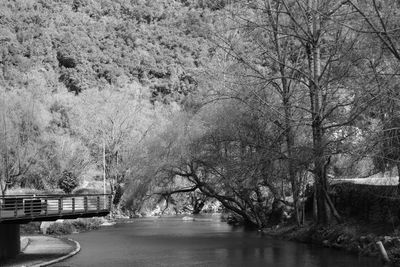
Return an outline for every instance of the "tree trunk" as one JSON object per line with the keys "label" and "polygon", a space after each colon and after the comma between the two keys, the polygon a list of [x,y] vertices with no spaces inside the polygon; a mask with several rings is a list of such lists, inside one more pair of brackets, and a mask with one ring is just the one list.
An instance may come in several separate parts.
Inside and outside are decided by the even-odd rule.
{"label": "tree trunk", "polygon": [[330,210],[334,216],[336,220],[340,223],[344,222],[343,221],[342,218],[339,214],[334,205],[328,193],[326,191],[324,192],[326,199],[326,200],[329,206]]}
{"label": "tree trunk", "polygon": [[282,54],[281,48],[282,44],[279,34],[279,24],[278,17],[274,17],[272,12],[271,3],[269,0],[267,3],[268,5],[267,12],[270,23],[273,30],[272,36],[279,64],[279,72],[281,77],[282,89],[281,95],[284,112],[284,128],[286,148],[287,166],[289,179],[291,183],[295,216],[297,224],[300,225],[301,223],[298,206],[299,194],[299,186],[296,175],[296,171],[294,170],[293,157],[294,138],[293,134],[292,113],[292,107],[290,101],[290,86],[287,78],[286,67],[286,55]]}
{"label": "tree trunk", "polygon": [[316,191],[317,193],[316,186],[316,182],[314,182],[313,191],[313,219],[315,222],[318,221],[318,215],[317,202]]}
{"label": "tree trunk", "polygon": [[[7,190],[9,179],[9,172],[10,174],[9,168],[9,164],[8,159],[9,161],[8,141],[6,115],[6,106],[5,93],[3,96],[3,108],[2,113],[3,133],[3,142],[4,146],[3,149],[5,154],[3,155],[2,156],[4,166],[3,170],[2,179],[0,182],[1,186],[1,193],[4,198],[5,195]],[[3,69],[3,76],[4,74],[4,67]]]}
{"label": "tree trunk", "polygon": [[[293,202],[296,221],[297,225],[301,225],[301,221],[300,219],[298,206],[299,194],[299,187],[298,180],[296,176],[296,172],[293,165],[293,152],[294,140],[291,121],[292,115],[291,105],[289,99],[290,92],[286,77],[282,79],[283,95],[283,101],[285,116],[285,132],[287,155],[287,165],[289,177],[291,184],[293,198]],[[285,73],[283,69],[281,72],[283,77],[284,77]]]}
{"label": "tree trunk", "polygon": [[323,129],[321,112],[321,91],[319,81],[321,74],[320,38],[320,25],[319,14],[317,13],[318,5],[318,0],[308,0],[308,10],[310,17],[309,26],[311,34],[311,39],[309,45],[310,50],[309,57],[309,62],[312,75],[309,84],[311,111],[313,146],[314,164],[315,190],[317,214],[317,224],[327,224],[330,220],[329,206],[324,192],[327,191],[327,182],[325,170],[325,161],[323,141]]}
{"label": "tree trunk", "polygon": [[106,151],[105,136],[103,132],[103,149],[102,153],[103,151],[102,157],[103,155],[103,194],[106,194]]}
{"label": "tree trunk", "polygon": [[397,165],[398,176],[398,180],[397,191],[400,196],[400,162],[397,162],[396,167]]}

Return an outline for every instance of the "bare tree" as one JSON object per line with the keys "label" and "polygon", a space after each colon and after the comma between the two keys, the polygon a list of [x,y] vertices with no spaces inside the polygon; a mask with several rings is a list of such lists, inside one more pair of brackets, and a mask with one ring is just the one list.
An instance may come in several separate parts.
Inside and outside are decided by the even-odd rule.
{"label": "bare tree", "polygon": [[373,47],[376,60],[373,63],[374,69],[373,76],[378,84],[381,95],[380,99],[375,108],[375,112],[382,126],[377,136],[380,140],[377,144],[378,150],[377,155],[379,168],[385,170],[393,165],[397,166],[399,177],[399,187],[400,185],[400,146],[399,142],[400,134],[400,129],[398,109],[400,104],[398,75],[399,73],[400,54],[398,45],[399,41],[400,24],[398,20],[398,15],[400,11],[400,4],[396,1],[381,1],[371,0],[365,1],[350,0],[345,1],[360,19],[360,23],[353,25],[345,25],[355,32],[361,33],[369,38],[370,43]]}
{"label": "bare tree", "polygon": [[[216,43],[226,51],[236,60],[235,66],[240,65],[243,71],[231,72],[240,77],[235,83],[251,91],[269,111],[265,119],[276,122],[281,128],[287,143],[283,150],[286,156],[288,173],[291,181],[294,198],[298,198],[299,186],[295,160],[296,143],[301,139],[301,133],[309,136],[311,156],[310,170],[315,176],[315,220],[319,223],[329,223],[332,214],[339,221],[342,221],[329,196],[329,185],[327,175],[329,169],[331,156],[340,153],[344,153],[343,139],[334,138],[335,132],[342,131],[348,127],[353,127],[360,114],[366,111],[376,98],[373,86],[366,83],[369,71],[367,56],[357,51],[363,38],[359,33],[355,33],[346,25],[354,23],[349,9],[344,2],[335,3],[319,0],[290,1],[284,0],[266,1],[252,1],[245,10],[254,10],[247,14],[240,9],[231,17],[238,35],[234,43],[220,35]],[[236,40],[243,38],[242,44]],[[270,97],[274,95],[280,96],[278,98]]]}

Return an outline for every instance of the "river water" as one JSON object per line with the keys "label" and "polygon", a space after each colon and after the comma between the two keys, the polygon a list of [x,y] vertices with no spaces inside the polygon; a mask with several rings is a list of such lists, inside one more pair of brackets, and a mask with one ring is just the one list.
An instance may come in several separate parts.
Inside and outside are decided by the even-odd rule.
{"label": "river water", "polygon": [[78,241],[82,248],[80,253],[65,261],[54,265],[59,267],[76,266],[176,266],[236,266],[291,267],[358,267],[381,266],[378,261],[372,258],[360,257],[336,250],[317,247],[299,243],[281,240],[265,236],[256,231],[247,231],[243,228],[230,226],[225,223],[219,222],[217,218],[213,219],[203,217],[193,221],[185,221],[178,217],[151,219],[138,219],[130,222],[102,228],[96,231],[72,235],[70,237]]}

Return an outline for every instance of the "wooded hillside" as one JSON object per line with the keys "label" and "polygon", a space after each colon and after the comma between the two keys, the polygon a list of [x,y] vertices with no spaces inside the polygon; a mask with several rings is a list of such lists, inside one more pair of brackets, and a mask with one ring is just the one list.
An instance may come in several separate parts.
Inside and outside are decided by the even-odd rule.
{"label": "wooded hillside", "polygon": [[321,223],[342,219],[329,196],[330,180],[339,177],[363,177],[400,167],[399,116],[399,23],[397,19],[400,9],[398,2],[372,0],[364,1],[348,0],[337,3],[323,0],[254,0],[249,1],[175,0],[5,0],[0,2],[1,150],[1,189],[4,195],[10,189],[54,190],[60,187],[68,193],[76,187],[94,187],[105,175],[116,206],[123,210],[138,213],[162,200],[171,204],[181,203],[198,211],[211,198],[237,214],[247,223],[262,226],[269,222],[280,205],[290,206],[290,213],[299,225],[303,219],[303,201],[312,187],[315,201],[314,220]]}

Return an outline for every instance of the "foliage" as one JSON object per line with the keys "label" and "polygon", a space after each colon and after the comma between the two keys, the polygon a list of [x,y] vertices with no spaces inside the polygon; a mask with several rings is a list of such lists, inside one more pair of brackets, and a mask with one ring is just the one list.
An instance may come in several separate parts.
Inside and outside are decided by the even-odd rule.
{"label": "foliage", "polygon": [[79,185],[79,181],[77,177],[71,172],[66,170],[65,169],[62,173],[62,175],[59,180],[58,183],[59,188],[61,188],[66,194],[70,194],[74,188],[75,188]]}
{"label": "foliage", "polygon": [[83,219],[79,218],[81,219],[71,220],[65,220],[62,222],[57,222],[50,224],[50,225],[47,229],[47,234],[54,235],[65,235],[70,234],[74,232],[81,232],[98,229],[103,222],[101,218],[88,218]]}
{"label": "foliage", "polygon": [[69,194],[82,180],[82,189],[105,178],[114,198],[115,207],[139,214],[143,207],[154,207],[160,199],[200,209],[204,199],[214,199],[249,223],[264,227],[271,218],[277,203],[292,204],[297,223],[301,223],[301,208],[306,184],[314,183],[317,188],[316,222],[327,223],[332,214],[340,221],[328,194],[331,176],[360,176],[391,168],[399,163],[399,81],[398,22],[395,18],[399,11],[399,4],[375,1],[277,0],[227,1],[161,0],[149,1],[101,0],[97,1],[77,0],[43,1],[5,0],[0,3],[0,74],[1,78],[0,151],[0,181],[2,193],[14,188],[27,188],[52,191],[59,186]]}
{"label": "foliage", "polygon": [[22,224],[20,226],[20,230],[22,235],[29,235],[36,234],[40,232],[40,226],[41,222],[28,222],[30,223]]}
{"label": "foliage", "polygon": [[73,232],[73,225],[69,222],[64,222],[62,223],[54,223],[50,225],[47,229],[47,234],[52,235],[63,235],[72,234]]}
{"label": "foliage", "polygon": [[134,81],[138,81],[149,86],[154,100],[171,100],[182,99],[197,86],[193,74],[200,67],[206,47],[200,45],[202,38],[194,32],[184,32],[185,27],[196,27],[200,22],[192,19],[198,17],[202,9],[189,9],[195,4],[185,5],[178,1],[113,1],[109,0],[95,1],[74,1],[66,0],[46,3],[40,0],[30,1],[7,1],[1,2],[2,18],[1,22],[5,36],[3,43],[3,61],[6,68],[5,77],[9,86],[22,85],[25,81],[20,78],[23,73],[39,70],[53,76],[48,81],[50,91],[58,88],[60,82],[70,91],[78,94],[83,91],[95,87],[105,88],[109,86],[119,87]]}
{"label": "foliage", "polygon": [[71,223],[74,229],[74,231],[80,232],[98,229],[103,222],[102,218],[84,218],[86,219],[81,218],[79,219],[73,220]]}

